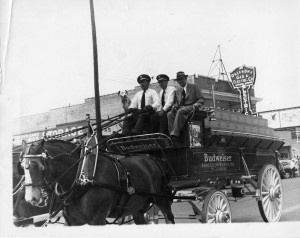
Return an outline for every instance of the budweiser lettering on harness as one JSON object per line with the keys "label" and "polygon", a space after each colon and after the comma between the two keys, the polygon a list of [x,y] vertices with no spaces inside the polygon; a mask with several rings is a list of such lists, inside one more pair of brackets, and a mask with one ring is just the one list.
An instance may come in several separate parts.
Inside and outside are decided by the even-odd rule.
{"label": "budweiser lettering on harness", "polygon": [[159,148],[157,144],[153,143],[150,143],[146,144],[139,144],[131,145],[133,144],[129,145],[120,145],[120,147],[123,151],[138,150],[143,150],[148,149]]}

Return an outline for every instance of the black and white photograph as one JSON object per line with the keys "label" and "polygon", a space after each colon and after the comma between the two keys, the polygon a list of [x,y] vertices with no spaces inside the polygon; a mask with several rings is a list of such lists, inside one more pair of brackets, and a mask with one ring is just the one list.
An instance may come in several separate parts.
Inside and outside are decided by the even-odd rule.
{"label": "black and white photograph", "polygon": [[300,237],[300,4],[298,0],[52,0],[0,0],[0,200],[0,237],[90,237],[183,237],[195,235],[199,237]]}

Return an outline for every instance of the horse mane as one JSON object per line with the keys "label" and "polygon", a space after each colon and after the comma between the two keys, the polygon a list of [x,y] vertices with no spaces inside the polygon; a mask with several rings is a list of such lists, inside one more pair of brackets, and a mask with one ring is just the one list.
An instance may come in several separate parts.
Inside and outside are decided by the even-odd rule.
{"label": "horse mane", "polygon": [[75,149],[75,148],[78,148],[78,150],[76,149],[76,153],[74,154],[80,153],[80,148],[77,147],[77,145],[68,141],[57,139],[53,139],[45,141],[44,146],[45,149],[52,155],[60,154],[69,153]]}
{"label": "horse mane", "polygon": [[73,146],[75,149],[76,145],[68,141],[63,140],[59,139],[53,139],[45,141],[45,144],[50,145],[58,144],[62,145]]}
{"label": "horse mane", "polygon": [[62,143],[60,142],[68,144],[73,144],[71,142],[59,139],[53,139],[45,141],[47,143],[51,143],[49,144],[54,143]]}

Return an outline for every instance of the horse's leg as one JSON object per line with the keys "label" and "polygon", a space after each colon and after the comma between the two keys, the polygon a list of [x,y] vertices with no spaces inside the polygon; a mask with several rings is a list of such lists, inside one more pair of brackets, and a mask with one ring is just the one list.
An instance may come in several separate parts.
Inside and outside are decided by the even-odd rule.
{"label": "horse's leg", "polygon": [[136,225],[147,224],[147,222],[145,218],[143,213],[139,211],[137,212],[132,215],[133,217],[133,219]]}
{"label": "horse's leg", "polygon": [[107,205],[106,207],[104,202],[99,202],[99,204],[104,204],[103,208],[102,206],[97,209],[94,210],[96,211],[95,213],[92,217],[90,221],[87,223],[90,225],[106,225],[106,219],[108,216],[111,208],[110,208],[109,204],[105,204]]}
{"label": "horse's leg", "polygon": [[174,217],[174,216],[171,209],[171,205],[169,200],[161,199],[157,199],[157,202],[156,200],[155,204],[161,211],[164,216],[165,220],[167,224],[175,224]]}
{"label": "horse's leg", "polygon": [[90,225],[106,225],[106,220],[108,217],[111,211],[114,204],[114,196],[116,196],[115,192],[111,190],[99,187],[91,187],[85,194],[82,198],[80,202],[80,211],[79,211],[83,216],[85,221]]}
{"label": "horse's leg", "polygon": [[103,213],[99,213],[101,214],[97,214],[95,217],[94,215],[93,219],[87,224],[92,225],[106,225],[106,219],[107,215]]}
{"label": "horse's leg", "polygon": [[19,213],[20,206],[20,202],[21,204],[22,199],[24,199],[24,193],[25,193],[23,189],[20,192],[19,190],[18,196],[13,208],[13,215],[18,218],[20,217],[20,211]]}
{"label": "horse's leg", "polygon": [[79,210],[80,209],[72,204],[70,204],[67,208],[66,206],[63,212],[63,216],[65,220],[64,226],[75,226],[82,225],[86,224],[86,222],[82,220],[80,214],[78,212]]}
{"label": "horse's leg", "polygon": [[63,210],[62,214],[65,221],[64,226],[71,226],[71,224],[70,220],[66,214],[66,212],[67,211]]}

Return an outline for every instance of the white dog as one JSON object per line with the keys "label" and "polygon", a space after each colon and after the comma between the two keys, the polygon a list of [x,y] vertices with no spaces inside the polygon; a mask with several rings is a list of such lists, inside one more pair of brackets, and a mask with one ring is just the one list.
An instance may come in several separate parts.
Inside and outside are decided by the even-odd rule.
{"label": "white dog", "polygon": [[125,112],[127,112],[128,109],[131,103],[131,99],[129,98],[127,90],[123,91],[119,91],[118,94],[120,96],[122,105]]}

